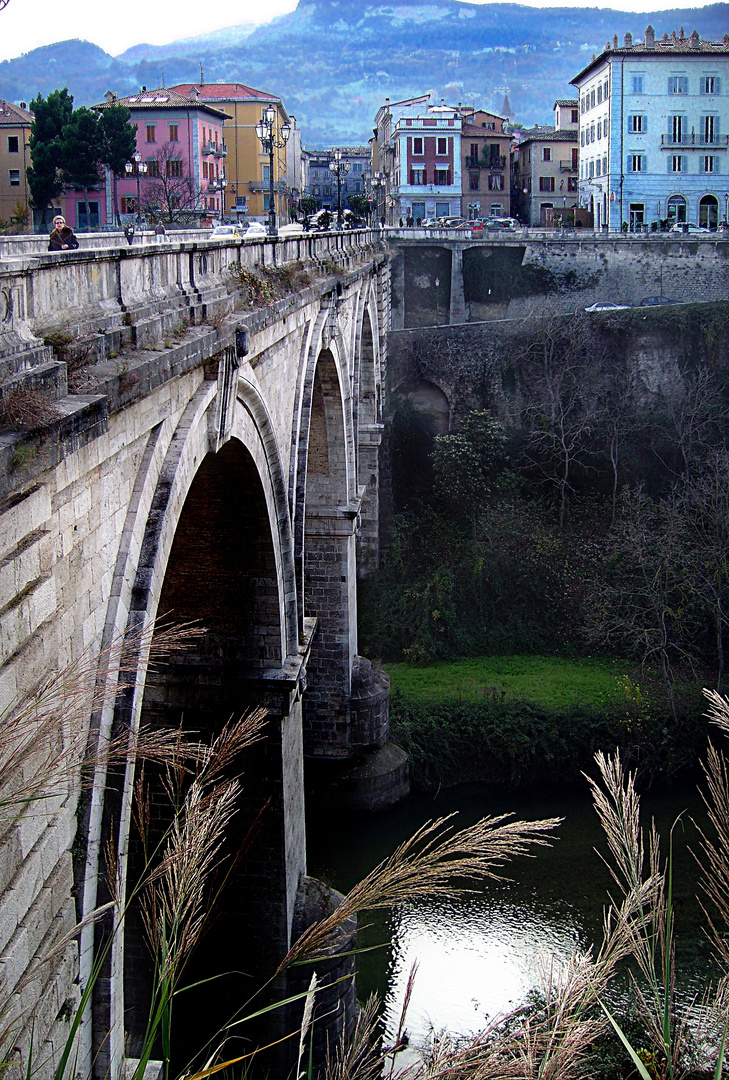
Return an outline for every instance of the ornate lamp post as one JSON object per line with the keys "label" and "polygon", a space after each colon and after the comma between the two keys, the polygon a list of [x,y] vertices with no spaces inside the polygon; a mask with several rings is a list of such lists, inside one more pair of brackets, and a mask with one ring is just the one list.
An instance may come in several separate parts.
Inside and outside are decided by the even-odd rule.
{"label": "ornate lamp post", "polygon": [[228,185],[228,181],[224,176],[220,176],[218,179],[213,181],[210,185],[210,190],[216,192],[220,192],[221,202],[221,224],[225,224],[225,190]]}
{"label": "ornate lamp post", "polygon": [[350,162],[342,160],[342,150],[338,148],[333,151],[333,160],[329,162],[329,169],[336,178],[337,182],[337,228],[341,230],[342,226],[341,189],[341,183],[342,177],[348,173],[350,168]]}
{"label": "ornate lamp post", "polygon": [[287,121],[281,124],[277,135],[275,126],[277,111],[273,105],[269,105],[264,111],[261,119],[255,129],[264,153],[269,153],[269,221],[268,230],[270,236],[277,236],[276,217],[274,202],[274,150],[285,148],[290,132],[290,126]]}
{"label": "ornate lamp post", "polygon": [[380,226],[380,212],[379,205],[380,201],[379,197],[380,191],[384,189],[386,181],[384,176],[377,172],[372,175],[371,184],[375,197],[375,209],[376,225],[378,229]]}
{"label": "ornate lamp post", "polygon": [[141,225],[141,204],[140,206],[141,191],[140,186],[141,176],[146,174],[148,170],[147,163],[143,162],[141,153],[136,150],[132,157],[134,160],[125,162],[125,171],[127,176],[131,176],[136,170],[137,199],[136,204],[136,224]]}

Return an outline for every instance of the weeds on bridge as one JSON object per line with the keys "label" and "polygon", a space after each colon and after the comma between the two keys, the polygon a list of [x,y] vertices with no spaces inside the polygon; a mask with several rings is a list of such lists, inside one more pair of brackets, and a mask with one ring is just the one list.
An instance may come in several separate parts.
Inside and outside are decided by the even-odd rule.
{"label": "weeds on bridge", "polygon": [[309,273],[302,262],[298,261],[281,267],[257,267],[250,269],[238,263],[231,264],[228,268],[233,285],[239,294],[241,307],[251,309],[266,306],[271,307],[277,300],[305,288],[312,282]]}

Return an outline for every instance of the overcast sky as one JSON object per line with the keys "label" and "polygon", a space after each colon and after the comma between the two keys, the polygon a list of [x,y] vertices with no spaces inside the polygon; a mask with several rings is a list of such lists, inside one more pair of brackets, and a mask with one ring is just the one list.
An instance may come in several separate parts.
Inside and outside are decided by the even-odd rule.
{"label": "overcast sky", "polygon": [[[96,0],[74,0],[65,4],[52,0],[9,0],[0,13],[0,60],[12,58],[39,46],[70,38],[81,38],[92,41],[113,56],[138,43],[161,44],[242,23],[259,23],[296,8],[296,0],[237,0],[234,12],[231,5],[202,4],[197,0],[127,0],[122,3],[99,4]],[[598,6],[644,12],[665,9],[666,4],[652,0],[611,0]],[[529,6],[546,7],[574,5],[578,0],[532,0]]]}

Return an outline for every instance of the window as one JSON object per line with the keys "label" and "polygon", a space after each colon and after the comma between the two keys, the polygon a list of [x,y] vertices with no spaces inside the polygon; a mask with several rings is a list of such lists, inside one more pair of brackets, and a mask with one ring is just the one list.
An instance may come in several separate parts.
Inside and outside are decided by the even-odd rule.
{"label": "window", "polygon": [[601,104],[602,102],[602,84],[598,84],[597,91],[597,104]]}
{"label": "window", "polygon": [[671,124],[671,136],[673,142],[681,144],[683,141],[683,116],[679,115],[675,115],[670,118]]}
{"label": "window", "polygon": [[480,187],[480,174],[477,172],[469,172],[469,191],[478,191]]}
{"label": "window", "polygon": [[645,133],[647,130],[647,116],[639,114],[637,115],[629,115],[628,120],[628,133]]}
{"label": "window", "polygon": [[571,121],[574,125],[579,122],[579,113],[577,109],[571,109]]}
{"label": "window", "polygon": [[178,178],[182,177],[182,161],[179,159],[170,159],[167,163],[167,176],[173,178]]}
{"label": "window", "polygon": [[410,182],[414,186],[421,186],[426,184],[426,170],[423,168],[412,168]]}
{"label": "window", "polygon": [[447,138],[437,138],[437,156],[446,156],[448,153]]}
{"label": "window", "polygon": [[121,197],[121,213],[125,215],[136,214],[136,197]]}
{"label": "window", "polygon": [[572,147],[571,156],[571,168],[576,171],[578,167],[579,156],[579,152],[577,147]]}
{"label": "window", "polygon": [[719,158],[711,155],[704,155],[701,160],[701,171],[705,173],[714,173],[719,172]]}
{"label": "window", "polygon": [[478,144],[470,144],[470,153],[469,155],[472,160],[477,161],[479,154],[479,149]]}
{"label": "window", "polygon": [[203,161],[203,179],[209,179],[209,166],[207,161]]}
{"label": "window", "polygon": [[9,169],[9,186],[14,187],[20,187],[20,169]]}
{"label": "window", "polygon": [[264,193],[263,202],[263,208],[264,212],[268,212],[271,208],[270,203],[270,193]]}
{"label": "window", "polygon": [[609,94],[609,80],[610,79],[606,78],[604,83],[603,96],[604,100],[607,101]]}
{"label": "window", "polygon": [[7,143],[7,147],[8,153],[19,153],[19,136],[8,136]]}
{"label": "window", "polygon": [[450,185],[450,170],[446,168],[435,168],[435,184],[447,186]]}
{"label": "window", "polygon": [[631,77],[631,94],[644,94],[644,76],[641,74],[633,74]]}
{"label": "window", "polygon": [[270,165],[262,165],[262,179],[264,184],[270,184]]}
{"label": "window", "polygon": [[594,175],[594,161],[590,161],[588,165],[588,177],[593,179]]}
{"label": "window", "polygon": [[590,108],[594,108],[595,107],[596,99],[595,101],[596,97],[595,89],[592,89],[590,93]]}
{"label": "window", "polygon": [[169,142],[179,142],[178,131],[178,124],[169,124]]}
{"label": "window", "polygon": [[720,92],[720,79],[716,76],[705,76],[701,78],[700,85],[700,93],[708,95],[718,95]]}
{"label": "window", "polygon": [[413,137],[413,155],[423,155],[423,137]]}
{"label": "window", "polygon": [[595,125],[593,122],[590,127],[590,140],[589,140],[591,143],[595,141]]}
{"label": "window", "polygon": [[670,76],[668,80],[668,93],[676,95],[684,95],[688,94],[688,76],[677,75],[675,76]]}
{"label": "window", "polygon": [[581,146],[585,146],[585,130],[583,129],[580,134],[580,142]]}
{"label": "window", "polygon": [[641,227],[644,223],[645,204],[631,203],[629,206],[630,226],[631,230],[637,227]]}
{"label": "window", "polygon": [[586,96],[583,96],[581,100],[580,105],[581,113],[584,114],[586,107]]}
{"label": "window", "polygon": [[601,160],[598,158],[596,161],[595,175],[599,177],[601,174]]}
{"label": "window", "polygon": [[718,129],[718,117],[711,115],[702,117],[702,130],[704,138],[704,141],[707,145],[712,144],[716,141],[716,136]]}
{"label": "window", "polygon": [[646,159],[644,155],[636,154],[632,154],[628,156],[627,164],[628,164],[628,172],[647,172]]}
{"label": "window", "polygon": [[503,208],[502,204],[490,204],[490,216],[495,217],[499,217],[503,215]]}
{"label": "window", "polygon": [[539,181],[539,190],[542,192],[553,192],[555,189],[555,178],[550,176],[540,176]]}
{"label": "window", "polygon": [[598,120],[597,127],[597,139],[601,141],[602,135],[602,122]]}
{"label": "window", "polygon": [[156,128],[154,124],[146,125],[146,143],[153,143],[156,141],[155,134]]}
{"label": "window", "polygon": [[445,202],[436,202],[436,217],[447,217],[450,212],[450,207],[449,203]]}
{"label": "window", "polygon": [[159,162],[156,158],[154,159],[147,159],[147,176],[154,178],[160,178]]}
{"label": "window", "polygon": [[603,155],[603,174],[607,176],[608,170],[608,163],[607,165],[608,160],[607,155]]}
{"label": "window", "polygon": [[551,147],[547,146],[542,148],[542,160],[546,162],[552,160],[552,152]]}
{"label": "window", "polygon": [[567,188],[568,192],[578,192],[578,177],[568,177]]}
{"label": "window", "polygon": [[504,178],[502,174],[489,174],[488,179],[488,191],[499,191],[504,190]]}

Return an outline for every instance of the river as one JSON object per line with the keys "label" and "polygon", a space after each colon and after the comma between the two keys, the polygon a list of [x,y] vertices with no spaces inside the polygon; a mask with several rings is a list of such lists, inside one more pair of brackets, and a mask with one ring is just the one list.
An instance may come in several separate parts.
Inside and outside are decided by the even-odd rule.
{"label": "river", "polygon": [[[384,943],[383,948],[360,955],[358,965],[358,997],[375,990],[382,998],[388,1030],[396,1029],[410,967],[417,958],[419,967],[407,1020],[408,1031],[415,1046],[435,1029],[464,1035],[482,1029],[488,1018],[519,1006],[540,983],[540,967],[552,956],[565,961],[576,947],[600,941],[604,906],[611,881],[595,850],[607,851],[587,790],[505,792],[470,783],[440,792],[436,798],[417,793],[403,804],[374,816],[349,816],[309,813],[308,832],[309,872],[344,892],[425,821],[457,810],[459,827],[486,815],[512,811],[520,818],[564,817],[553,846],[529,858],[517,859],[503,870],[512,880],[488,883],[475,894],[450,901],[424,899],[398,910],[360,919],[359,946]],[[692,995],[706,986],[712,967],[696,895],[697,869],[689,848],[698,849],[698,833],[691,819],[705,823],[704,808],[694,786],[684,785],[643,797],[643,821],[647,824],[653,815],[667,845],[671,822],[683,815],[674,835],[674,893],[680,991]]]}

